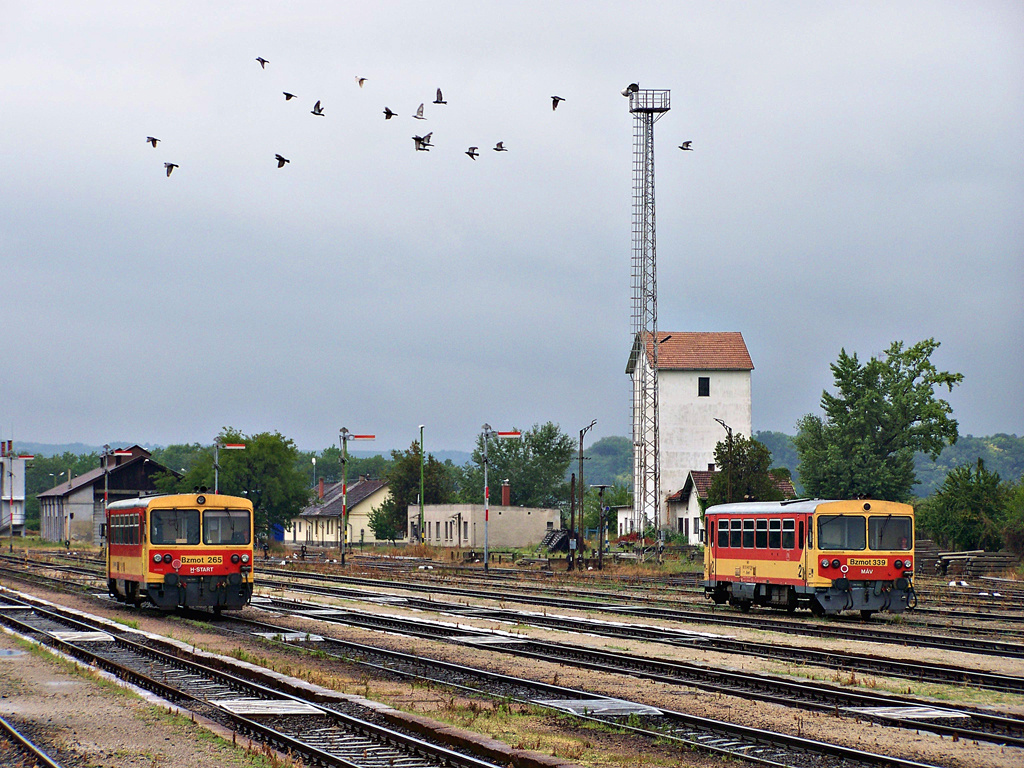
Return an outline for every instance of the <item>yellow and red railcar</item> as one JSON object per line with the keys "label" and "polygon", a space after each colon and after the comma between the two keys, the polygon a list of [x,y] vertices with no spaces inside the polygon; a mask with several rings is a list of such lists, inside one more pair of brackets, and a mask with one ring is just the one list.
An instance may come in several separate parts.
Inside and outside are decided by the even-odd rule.
{"label": "yellow and red railcar", "polygon": [[780,502],[748,502],[717,505],[707,509],[704,581],[705,595],[717,604],[728,603],[747,611],[753,605],[786,609],[808,608],[816,615],[834,615],[846,610],[858,610],[866,617],[877,611],[899,613],[917,603],[913,590],[914,542],[914,510],[907,504],[873,500],[796,500]]}
{"label": "yellow and red railcar", "polygon": [[147,600],[162,609],[209,607],[217,611],[243,608],[250,601],[253,589],[253,507],[248,499],[224,495],[199,493],[157,496],[117,501],[107,505],[106,518],[108,590],[117,600],[138,605]]}

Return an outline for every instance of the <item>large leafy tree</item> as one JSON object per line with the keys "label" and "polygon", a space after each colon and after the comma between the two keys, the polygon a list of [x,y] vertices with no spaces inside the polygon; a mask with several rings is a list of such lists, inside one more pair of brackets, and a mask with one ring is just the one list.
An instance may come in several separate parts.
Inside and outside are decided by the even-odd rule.
{"label": "large leafy tree", "polygon": [[[522,439],[489,439],[487,452],[488,468],[488,485],[495,489],[508,479],[511,505],[548,508],[564,506],[570,497],[566,478],[569,466],[574,454],[574,443],[571,437],[562,432],[557,425],[550,422],[536,425],[522,433]],[[464,466],[459,499],[465,503],[483,503],[483,436],[479,434],[471,462]]]}
{"label": "large leafy tree", "polygon": [[[309,483],[303,472],[299,470],[297,461],[298,451],[293,441],[276,432],[265,432],[247,436],[235,429],[225,428],[217,438],[223,443],[245,443],[245,450],[220,450],[219,455],[219,475],[217,486],[221,493],[247,497],[253,502],[256,530],[265,530],[273,524],[286,525],[309,501]],[[206,447],[191,461],[191,465],[179,481],[167,473],[154,483],[162,492],[191,492],[200,487],[215,488],[214,447]]]}
{"label": "large leafy tree", "polygon": [[753,500],[766,501],[782,500],[785,496],[779,489],[769,471],[772,458],[771,453],[765,445],[756,440],[737,433],[718,443],[714,451],[716,467],[720,470],[714,477],[708,491],[707,505]]}
{"label": "large leafy tree", "polygon": [[[421,449],[418,441],[414,441],[405,452],[391,451],[391,467],[386,472],[384,478],[388,483],[389,496],[381,506],[371,511],[368,521],[375,537],[382,540],[391,540],[403,536],[407,526],[408,508],[419,501],[421,477]],[[424,504],[446,504],[455,500],[455,489],[451,462],[439,462],[432,454],[427,454],[422,466]]]}
{"label": "large leafy tree", "polygon": [[946,477],[941,489],[923,504],[918,515],[918,526],[927,531],[943,545],[959,549],[998,549],[1002,544],[1007,512],[1007,502],[1011,498],[1009,488],[1001,482],[999,474],[986,470],[983,460],[978,459],[976,469],[969,466],[955,468]]}
{"label": "large leafy tree", "polygon": [[860,496],[893,500],[908,500],[915,482],[914,455],[918,450],[936,458],[946,444],[955,443],[959,433],[948,402],[936,396],[936,388],[952,388],[963,380],[962,374],[937,370],[930,357],[940,344],[928,338],[906,349],[901,341],[892,343],[882,358],[873,358],[862,364],[856,354],[848,355],[843,348],[837,361],[831,365],[837,394],[823,392],[821,400],[824,418],[809,413],[798,422],[799,431],[794,441],[800,457],[799,471],[801,486],[811,495],[828,498],[848,498]]}

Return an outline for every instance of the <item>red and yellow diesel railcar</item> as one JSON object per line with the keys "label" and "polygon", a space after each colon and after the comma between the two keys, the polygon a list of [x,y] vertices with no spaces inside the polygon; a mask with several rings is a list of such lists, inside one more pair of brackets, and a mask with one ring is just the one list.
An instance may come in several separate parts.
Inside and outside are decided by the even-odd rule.
{"label": "red and yellow diesel railcar", "polygon": [[253,589],[253,508],[249,499],[217,494],[179,494],[123,500],[107,505],[106,517],[108,590],[117,600],[138,605],[147,600],[159,608],[209,607],[217,611],[243,608],[249,602]]}
{"label": "red and yellow diesel railcar", "polygon": [[846,610],[858,610],[866,617],[877,611],[899,613],[916,603],[912,582],[914,559],[914,511],[910,505],[876,500],[797,500],[780,502],[749,502],[718,505],[706,509],[706,532],[704,586],[706,596],[718,604],[728,603],[747,611],[753,605],[794,610],[798,607],[807,607],[816,615],[834,615]]}

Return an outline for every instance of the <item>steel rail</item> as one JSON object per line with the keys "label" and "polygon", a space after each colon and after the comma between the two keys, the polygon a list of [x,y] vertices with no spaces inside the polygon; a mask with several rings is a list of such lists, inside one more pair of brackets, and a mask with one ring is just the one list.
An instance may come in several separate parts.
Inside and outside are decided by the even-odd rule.
{"label": "steel rail", "polygon": [[39,768],[63,768],[60,764],[54,760],[42,749],[21,733],[11,722],[0,716],[0,737],[5,737],[14,743],[18,749],[27,753]]}
{"label": "steel rail", "polygon": [[[319,705],[287,692],[246,680],[234,674],[170,654],[128,639],[127,632],[117,633],[104,623],[97,625],[66,615],[62,612],[34,607],[31,613],[49,622],[78,627],[87,626],[112,635],[118,648],[188,670],[190,674],[202,675],[257,698],[295,701],[313,707],[338,728],[362,734],[377,743],[373,750],[396,748],[398,755],[387,759],[382,765],[395,764],[396,759],[408,765],[408,756],[419,755],[427,761],[423,764],[469,768],[496,768],[495,764]],[[211,700],[188,692],[171,680],[162,680],[116,661],[102,653],[105,643],[92,650],[78,643],[54,637],[48,629],[0,612],[3,622],[19,627],[39,640],[69,655],[101,668],[137,686],[155,692],[171,701],[186,701],[191,709],[210,712]],[[234,712],[218,707],[215,714],[217,718],[231,723],[235,730],[253,735],[279,749],[297,754],[315,763],[343,768],[365,768],[366,763],[357,763],[326,751],[320,747]]]}

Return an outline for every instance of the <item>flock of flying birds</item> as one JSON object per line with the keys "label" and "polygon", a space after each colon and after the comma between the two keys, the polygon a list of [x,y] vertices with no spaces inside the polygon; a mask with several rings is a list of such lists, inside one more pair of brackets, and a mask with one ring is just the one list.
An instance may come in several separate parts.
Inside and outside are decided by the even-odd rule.
{"label": "flock of flying birds", "polygon": [[[421,135],[413,135],[413,139],[415,151],[429,151],[432,147],[432,131]],[[324,117],[325,113],[320,100],[317,100],[311,111],[311,115]],[[433,105],[446,105],[441,88],[437,88]],[[465,154],[475,161],[479,155],[479,146],[470,146]],[[414,119],[425,120],[424,111],[425,103],[421,103],[413,115]],[[560,103],[566,100],[562,97],[555,95],[551,97],[552,111],[556,111]],[[278,168],[282,168],[291,161],[278,153],[275,157]],[[180,166],[171,162],[164,162],[166,176],[170,177],[174,169]],[[383,112],[385,120],[390,120],[398,114],[385,105]],[[497,152],[508,152],[503,141],[498,141],[492,149]],[[678,148],[687,151],[692,151],[692,141],[684,141]],[[161,140],[149,135],[145,140],[155,148]],[[271,62],[261,57],[255,57],[263,70]],[[368,79],[364,77],[356,76],[355,81],[361,89]],[[297,98],[295,94],[283,91],[285,102]]]}

